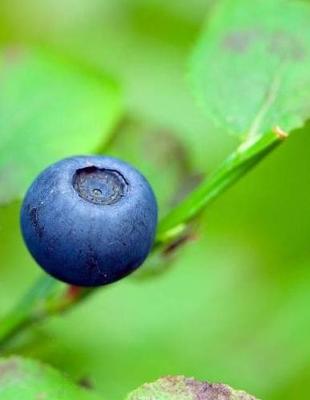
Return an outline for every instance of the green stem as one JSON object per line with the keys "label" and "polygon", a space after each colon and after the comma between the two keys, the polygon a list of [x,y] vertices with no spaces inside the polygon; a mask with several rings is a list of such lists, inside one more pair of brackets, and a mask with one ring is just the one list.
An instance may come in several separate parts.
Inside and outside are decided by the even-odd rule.
{"label": "green stem", "polygon": [[[282,142],[287,135],[278,128],[253,141],[243,143],[220,167],[183,201],[160,222],[154,248],[158,249],[161,246],[166,245],[178,239],[183,235],[188,223],[195,218],[204,210],[206,206],[246,173]],[[0,322],[0,348],[18,333],[23,331],[34,323],[55,314],[63,312],[79,302],[95,290],[89,289],[67,286],[44,274],[30,290],[14,310]]]}
{"label": "green stem", "polygon": [[14,309],[1,321],[0,328],[0,349],[18,333],[23,331],[34,323],[44,319],[49,316],[63,312],[73,304],[80,301],[90,293],[90,289],[79,288],[71,286],[64,285],[48,275],[42,275],[35,283]]}
{"label": "green stem", "polygon": [[188,223],[199,215],[206,207],[212,201],[249,171],[285,139],[287,135],[277,127],[275,130],[264,135],[251,142],[246,142],[241,145],[211,176],[206,178],[191,194],[162,219],[159,225],[156,241],[157,245],[174,240],[185,230]]}

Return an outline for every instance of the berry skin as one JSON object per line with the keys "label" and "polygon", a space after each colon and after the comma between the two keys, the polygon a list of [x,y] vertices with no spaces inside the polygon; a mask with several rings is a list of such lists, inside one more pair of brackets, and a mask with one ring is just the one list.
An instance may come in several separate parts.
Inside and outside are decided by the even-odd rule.
{"label": "berry skin", "polygon": [[26,194],[21,211],[21,229],[26,244],[33,257],[44,270],[54,277],[69,284],[88,287],[104,285],[118,280],[129,274],[141,265],[148,255],[154,240],[157,222],[157,203],[153,192],[148,182],[136,169],[124,162],[112,157],[96,156],[77,156],[62,160],[45,169],[34,181]]}

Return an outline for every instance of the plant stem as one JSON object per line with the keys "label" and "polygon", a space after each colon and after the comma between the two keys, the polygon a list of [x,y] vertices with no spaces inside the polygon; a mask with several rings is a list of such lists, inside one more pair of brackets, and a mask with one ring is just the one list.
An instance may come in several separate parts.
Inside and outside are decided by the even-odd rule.
{"label": "plant stem", "polygon": [[[183,201],[175,208],[160,222],[154,249],[172,242],[181,237],[186,229],[189,222],[195,218],[204,210],[207,205],[250,170],[286,138],[286,133],[277,128],[275,130],[255,139],[243,143],[220,167]],[[0,322],[0,349],[16,334],[21,332],[34,323],[55,314],[63,312],[79,302],[95,290],[64,285],[45,274],[37,282],[12,312]]]}
{"label": "plant stem", "polygon": [[212,201],[249,171],[257,164],[286,138],[288,135],[279,128],[275,128],[274,130],[256,139],[255,141],[245,142],[227,159],[223,163],[211,176],[206,178],[191,194],[162,219],[159,225],[156,241],[157,245],[174,240],[186,229],[186,224],[199,215],[211,201]]}
{"label": "plant stem", "polygon": [[47,275],[43,275],[34,284],[20,302],[5,318],[1,320],[0,329],[0,349],[11,339],[18,333],[23,331],[34,323],[55,314],[63,312],[71,306],[79,301],[90,293],[90,289],[79,288],[65,285],[53,278]]}

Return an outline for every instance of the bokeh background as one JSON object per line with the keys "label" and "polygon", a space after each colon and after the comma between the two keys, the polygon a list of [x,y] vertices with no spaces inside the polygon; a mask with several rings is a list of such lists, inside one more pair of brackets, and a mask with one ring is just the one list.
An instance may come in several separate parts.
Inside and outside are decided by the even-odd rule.
{"label": "bokeh background", "polygon": [[[86,378],[108,399],[119,399],[135,387],[164,375],[184,374],[204,380],[224,382],[269,400],[308,399],[310,372],[310,255],[309,248],[310,226],[309,206],[310,202],[309,173],[310,124],[293,133],[289,140],[253,171],[223,195],[207,210],[198,226],[196,239],[180,250],[167,271],[150,278],[143,278],[138,274],[101,290],[64,316],[55,317],[36,327],[11,351],[43,360],[64,371],[77,380]],[[0,6],[0,45],[36,46],[68,57],[112,76],[123,89],[124,114],[104,152],[124,158],[140,168],[149,179],[159,199],[161,214],[165,213],[182,195],[213,169],[239,143],[206,119],[194,100],[187,77],[189,55],[213,2],[204,0],[181,1],[145,0],[45,0],[2,0]],[[0,208],[0,315],[5,314],[40,273],[22,244],[18,224],[19,202],[12,202]],[[42,115],[49,112],[42,105]],[[34,143],[33,152],[39,152]]]}

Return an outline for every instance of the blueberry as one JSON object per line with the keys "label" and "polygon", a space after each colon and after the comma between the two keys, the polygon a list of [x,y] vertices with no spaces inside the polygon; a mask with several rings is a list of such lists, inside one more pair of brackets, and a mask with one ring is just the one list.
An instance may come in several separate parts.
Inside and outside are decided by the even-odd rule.
{"label": "blueberry", "polygon": [[26,194],[21,211],[21,229],[26,244],[33,257],[44,270],[59,280],[78,286],[97,286],[114,282],[131,273],[143,263],[153,244],[157,222],[157,206],[155,197],[149,183],[136,169],[124,162],[112,157],[94,156],[77,156],[62,160],[45,169],[34,181]]}

